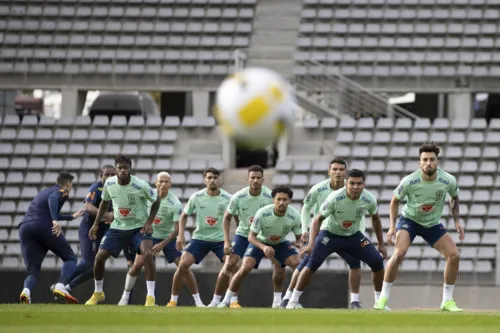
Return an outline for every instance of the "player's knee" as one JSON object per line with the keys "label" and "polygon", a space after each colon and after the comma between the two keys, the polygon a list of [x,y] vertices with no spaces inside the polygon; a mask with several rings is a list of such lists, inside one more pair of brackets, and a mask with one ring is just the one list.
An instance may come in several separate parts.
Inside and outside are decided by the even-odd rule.
{"label": "player's knee", "polygon": [[288,266],[293,270],[294,270],[299,266],[300,262],[298,258],[290,258],[288,261]]}
{"label": "player's knee", "polygon": [[361,266],[360,262],[351,262],[353,263],[348,263],[349,269],[352,270],[357,270],[361,268]]}
{"label": "player's knee", "polygon": [[379,272],[383,270],[384,270],[384,263],[382,258],[380,255],[380,258],[372,259],[368,264],[371,269],[372,272],[375,273]]}
{"label": "player's knee", "polygon": [[393,261],[399,264],[402,262],[405,257],[406,253],[406,250],[396,249],[391,258]]}
{"label": "player's knee", "polygon": [[311,273],[315,273],[319,268],[321,265],[323,263],[316,260],[309,260],[306,266],[301,272],[305,270],[306,268],[310,270]]}
{"label": "player's knee", "polygon": [[450,262],[456,263],[457,262],[460,260],[460,251],[459,253],[458,249],[454,249],[454,250],[448,253],[446,257],[447,261]]}
{"label": "player's knee", "polygon": [[187,260],[181,259],[178,266],[178,269],[183,271],[187,271],[190,267],[191,265],[189,261]]}
{"label": "player's knee", "polygon": [[143,256],[145,261],[153,260],[153,256],[154,257],[152,252],[149,248],[148,250],[145,250],[144,253],[142,253]]}

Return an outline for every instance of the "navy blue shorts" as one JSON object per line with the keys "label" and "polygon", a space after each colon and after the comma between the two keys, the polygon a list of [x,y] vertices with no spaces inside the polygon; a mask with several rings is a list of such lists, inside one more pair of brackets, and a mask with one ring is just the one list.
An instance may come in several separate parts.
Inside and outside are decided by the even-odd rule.
{"label": "navy blue shorts", "polygon": [[79,234],[80,248],[80,252],[83,260],[91,264],[93,263],[101,242],[105,234],[111,225],[100,222],[95,241],[90,239],[89,238],[89,232],[93,224],[87,221],[81,221],[78,232]]}
{"label": "navy blue shorts", "polygon": [[[174,240],[167,244],[162,250],[168,263],[172,263],[173,262],[179,257],[183,254],[182,253],[176,249],[176,239],[174,239]],[[163,241],[163,239],[161,239],[153,238],[153,246]]]}
{"label": "navy blue shorts", "polygon": [[235,236],[232,243],[232,253],[236,254],[237,255],[242,259],[244,255],[247,248],[250,243],[249,244],[248,238],[240,235],[235,235]]}
{"label": "navy blue shorts", "polygon": [[307,263],[307,267],[311,269],[314,273],[319,268],[327,257],[334,252],[345,255],[346,254],[354,259],[363,261],[371,268],[372,272],[377,272],[384,269],[384,265],[382,256],[375,247],[365,235],[359,231],[351,236],[341,236],[333,234],[325,230],[321,230],[316,238],[314,248]]}
{"label": "navy blue shorts", "polygon": [[447,233],[446,229],[441,223],[437,225],[427,228],[419,224],[412,220],[406,218],[401,215],[397,227],[397,231],[401,230],[405,230],[409,233],[410,237],[411,244],[417,235],[421,237],[432,247],[441,237]]}
{"label": "navy blue shorts", "polygon": [[[337,251],[340,257],[344,259],[347,263],[349,267],[349,269],[360,269],[361,267],[361,262],[360,260],[355,258],[348,254],[344,251]],[[305,267],[306,267],[310,257],[310,255],[305,255],[301,261],[297,269],[299,272]],[[305,246],[309,243],[305,241],[304,246]]]}
{"label": "navy blue shorts", "polygon": [[141,228],[137,228],[130,230],[108,229],[108,230],[102,240],[99,248],[106,250],[111,253],[113,257],[117,258],[124,247],[128,245],[138,254],[141,254],[140,249],[140,244],[145,240],[152,240],[151,235],[147,235],[140,232]]}
{"label": "navy blue shorts", "polygon": [[221,262],[223,262],[224,254],[224,241],[218,242],[212,242],[200,240],[192,239],[188,246],[184,250],[192,255],[195,259],[195,264],[199,264],[206,256],[211,251],[218,257]]}
{"label": "navy blue shorts", "polygon": [[[301,260],[299,264],[296,269],[300,272],[304,267],[306,267],[308,261],[310,257],[309,255],[305,255]],[[305,242],[303,245],[304,247],[307,246],[308,242]]]}
{"label": "navy blue shorts", "polygon": [[[275,254],[274,258],[281,264],[281,267],[286,267],[285,262],[289,257],[295,255],[299,255],[297,250],[290,242],[286,241],[276,245],[269,245],[275,250]],[[251,257],[255,259],[256,263],[255,268],[258,268],[260,262],[265,255],[263,251],[257,247],[252,244],[249,244],[245,252],[244,257]]]}

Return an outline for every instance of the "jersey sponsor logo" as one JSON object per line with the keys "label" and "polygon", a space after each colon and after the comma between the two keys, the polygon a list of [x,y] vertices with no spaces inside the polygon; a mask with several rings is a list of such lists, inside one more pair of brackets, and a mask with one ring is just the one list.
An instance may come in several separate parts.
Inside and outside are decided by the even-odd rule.
{"label": "jersey sponsor logo", "polygon": [[252,217],[252,223],[255,222],[254,224],[256,228],[257,227],[258,228],[259,227],[260,219],[258,218],[254,220]]}
{"label": "jersey sponsor logo", "polygon": [[130,215],[131,211],[131,209],[129,208],[118,208],[118,211],[121,216],[126,217]]}
{"label": "jersey sponsor logo", "polygon": [[305,201],[309,202],[310,200],[311,202],[312,196],[312,195],[313,194],[309,193],[306,198]]}
{"label": "jersey sponsor logo", "polygon": [[217,223],[217,218],[211,217],[206,217],[205,221],[208,225],[213,226]]}
{"label": "jersey sponsor logo", "polygon": [[353,221],[342,221],[341,224],[342,227],[346,229],[350,228],[353,224]]}
{"label": "jersey sponsor logo", "polygon": [[153,197],[155,196],[155,192],[151,187],[149,190],[149,194],[152,198]]}
{"label": "jersey sponsor logo", "polygon": [[449,185],[449,181],[446,180],[441,177],[440,178],[439,176],[438,181],[446,185]]}
{"label": "jersey sponsor logo", "polygon": [[225,210],[226,206],[222,204],[218,205],[218,213],[219,215],[223,215]]}
{"label": "jersey sponsor logo", "polygon": [[231,210],[235,209],[236,205],[236,202],[235,201],[231,201],[230,204],[230,208]]}
{"label": "jersey sponsor logo", "polygon": [[442,199],[444,194],[444,191],[442,190],[438,190],[436,193],[436,200],[438,201]]}
{"label": "jersey sponsor logo", "polygon": [[128,204],[133,205],[135,205],[136,201],[135,200],[135,195],[133,194],[128,194]]}
{"label": "jersey sponsor logo", "polygon": [[327,245],[328,245],[328,244],[330,240],[330,238],[325,236],[321,241],[322,244]]}
{"label": "jersey sponsor logo", "polygon": [[116,183],[116,181],[107,181],[106,184],[107,185],[109,186],[117,184]]}
{"label": "jersey sponsor logo", "polygon": [[241,194],[240,195],[239,194],[237,198],[239,199],[242,199],[246,197],[248,195],[246,194]]}
{"label": "jersey sponsor logo", "polygon": [[411,180],[409,183],[410,185],[414,185],[420,183],[421,179],[420,181],[420,178],[416,178],[418,179]]}
{"label": "jersey sponsor logo", "polygon": [[276,235],[272,235],[267,238],[272,242],[277,242],[281,240],[281,236]]}
{"label": "jersey sponsor logo", "polygon": [[402,192],[403,190],[403,185],[400,185],[397,190],[399,196]]}
{"label": "jersey sponsor logo", "polygon": [[141,187],[138,185],[134,183],[132,183],[131,186],[136,189],[139,190],[141,190]]}
{"label": "jersey sponsor logo", "polygon": [[272,213],[268,212],[266,213],[261,214],[264,216],[262,217],[268,217],[272,215]]}
{"label": "jersey sponsor logo", "polygon": [[367,203],[370,204],[371,202],[372,201],[363,196],[361,199],[362,201]]}
{"label": "jersey sponsor logo", "polygon": [[420,209],[421,212],[428,213],[432,211],[434,207],[434,204],[425,204],[421,206]]}
{"label": "jersey sponsor logo", "polygon": [[341,196],[336,197],[336,200],[337,202],[345,199],[347,197],[345,195],[341,195]]}
{"label": "jersey sponsor logo", "polygon": [[329,188],[325,187],[322,187],[318,189],[317,192],[320,193],[327,190]]}
{"label": "jersey sponsor logo", "polygon": [[155,217],[153,221],[153,223],[157,225],[161,223],[161,219],[157,217]]}
{"label": "jersey sponsor logo", "polygon": [[287,218],[292,219],[290,220],[295,220],[295,217],[293,215],[289,214],[287,214]]}

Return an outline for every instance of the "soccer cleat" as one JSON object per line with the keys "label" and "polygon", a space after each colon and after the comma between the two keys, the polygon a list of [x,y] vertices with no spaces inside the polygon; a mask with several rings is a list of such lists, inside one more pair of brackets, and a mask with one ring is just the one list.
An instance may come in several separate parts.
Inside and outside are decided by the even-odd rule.
{"label": "soccer cleat", "polygon": [[151,296],[147,296],[146,299],[145,306],[155,306],[155,297]]}
{"label": "soccer cleat", "polygon": [[177,302],[175,301],[169,301],[166,306],[168,308],[178,307],[177,306]]}
{"label": "soccer cleat", "polygon": [[207,306],[206,305],[202,303],[199,303],[195,305],[196,307],[201,308],[206,308]]}
{"label": "soccer cleat", "polygon": [[122,297],[119,302],[118,305],[119,306],[127,306],[129,301],[129,299],[124,297]]}
{"label": "soccer cleat", "polygon": [[281,308],[281,303],[273,303],[272,306],[272,308]]}
{"label": "soccer cleat", "polygon": [[79,304],[78,300],[67,292],[58,289],[54,289],[53,294],[56,297],[60,300],[65,302],[68,304]]}
{"label": "soccer cleat", "polygon": [[227,302],[226,304],[224,301],[220,303],[219,304],[217,307],[218,308],[226,308],[230,306]]}
{"label": "soccer cleat", "polygon": [[388,298],[383,296],[380,296],[374,306],[374,309],[377,310],[386,310],[387,305],[388,301]]}
{"label": "soccer cleat", "polygon": [[104,301],[105,300],[105,296],[104,292],[94,292],[91,297],[85,304],[86,305],[96,305]]}
{"label": "soccer cleat", "polygon": [[30,304],[31,302],[30,297],[24,292],[23,291],[20,295],[20,303],[23,304]]}
{"label": "soccer cleat", "polygon": [[286,305],[286,309],[301,309],[304,307],[298,302],[288,302],[287,307]]}
{"label": "soccer cleat", "polygon": [[448,300],[450,301],[443,302],[440,309],[443,311],[454,312],[463,312],[463,309],[457,307],[457,306],[454,300]]}
{"label": "soccer cleat", "polygon": [[280,305],[280,308],[286,309],[287,305],[288,305],[289,299],[283,299]]}
{"label": "soccer cleat", "polygon": [[351,301],[350,309],[354,310],[358,310],[362,309],[361,305],[359,301],[353,301],[352,303]]}
{"label": "soccer cleat", "polygon": [[220,303],[219,302],[215,302],[213,301],[206,307],[211,308],[217,308]]}
{"label": "soccer cleat", "polygon": [[234,302],[231,302],[230,306],[229,307],[234,309],[235,308],[242,308],[242,307],[239,303],[238,301]]}

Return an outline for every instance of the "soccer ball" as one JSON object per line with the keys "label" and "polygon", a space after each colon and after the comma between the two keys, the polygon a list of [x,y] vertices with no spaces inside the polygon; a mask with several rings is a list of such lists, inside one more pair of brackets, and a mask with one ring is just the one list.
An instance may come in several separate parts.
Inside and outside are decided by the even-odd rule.
{"label": "soccer ball", "polygon": [[247,68],[230,76],[223,81],[217,90],[214,114],[224,134],[236,142],[238,146],[254,149],[265,149],[285,133],[287,129],[292,128],[295,117],[296,102],[292,87],[287,81],[278,74],[266,68]]}

